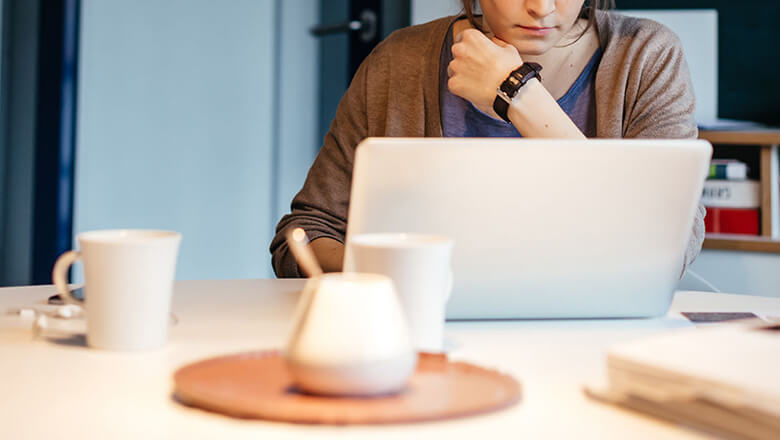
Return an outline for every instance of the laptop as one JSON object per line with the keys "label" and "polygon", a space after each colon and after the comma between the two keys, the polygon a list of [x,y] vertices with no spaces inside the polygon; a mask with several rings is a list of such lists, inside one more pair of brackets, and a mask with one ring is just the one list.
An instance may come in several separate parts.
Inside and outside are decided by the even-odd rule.
{"label": "laptop", "polygon": [[492,138],[367,138],[356,149],[348,220],[345,271],[351,267],[350,237],[360,233],[391,232],[441,234],[455,238],[452,264],[454,277],[453,292],[447,306],[447,319],[580,318],[649,317],[666,313],[682,271],[685,252],[712,151],[710,143],[700,140],[555,140]]}

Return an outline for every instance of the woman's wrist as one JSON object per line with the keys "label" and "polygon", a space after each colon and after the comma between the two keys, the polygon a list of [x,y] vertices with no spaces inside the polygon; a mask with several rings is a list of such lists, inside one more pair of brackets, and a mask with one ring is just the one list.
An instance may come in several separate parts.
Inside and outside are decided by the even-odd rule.
{"label": "woman's wrist", "polygon": [[562,109],[538,79],[534,77],[522,86],[512,100],[507,113],[511,121],[518,131],[525,137],[544,138],[559,138],[584,139],[585,137],[579,129]]}

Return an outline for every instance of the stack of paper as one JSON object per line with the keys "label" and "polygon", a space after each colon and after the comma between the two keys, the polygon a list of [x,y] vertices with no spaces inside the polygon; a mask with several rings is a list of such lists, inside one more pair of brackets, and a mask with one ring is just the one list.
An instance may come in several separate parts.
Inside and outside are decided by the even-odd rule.
{"label": "stack of paper", "polygon": [[673,421],[735,438],[768,439],[780,439],[780,326],[756,320],[749,323],[722,324],[710,327],[681,330],[614,347],[608,354],[608,384],[600,389],[589,387],[586,391],[593,397],[628,407]]}

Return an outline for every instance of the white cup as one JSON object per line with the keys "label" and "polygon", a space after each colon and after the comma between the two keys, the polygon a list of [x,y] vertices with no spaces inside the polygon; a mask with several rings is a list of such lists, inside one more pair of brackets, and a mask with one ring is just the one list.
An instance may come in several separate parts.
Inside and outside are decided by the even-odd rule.
{"label": "white cup", "polygon": [[[87,343],[90,347],[113,350],[147,350],[162,347],[167,341],[170,309],[177,256],[181,237],[178,232],[150,230],[103,230],[80,233],[77,238],[81,251],[68,251],[59,257],[53,269],[53,280],[58,292],[66,302],[80,304],[85,307],[87,322]],[[68,268],[79,258],[83,261],[85,279],[83,304],[72,296],[67,283]]]}
{"label": "white cup", "polygon": [[390,233],[369,233],[352,236],[348,241],[349,269],[359,272],[380,274],[388,276],[392,279],[407,320],[415,347],[420,351],[443,352],[443,338],[446,302],[449,298],[452,288],[451,256],[454,243],[452,239],[443,236],[416,234]]}

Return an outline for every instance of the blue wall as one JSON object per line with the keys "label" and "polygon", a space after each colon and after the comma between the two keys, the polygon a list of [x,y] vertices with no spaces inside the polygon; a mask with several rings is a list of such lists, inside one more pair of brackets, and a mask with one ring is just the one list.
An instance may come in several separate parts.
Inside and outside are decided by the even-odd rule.
{"label": "blue wall", "polygon": [[208,279],[270,276],[268,248],[275,220],[275,126],[279,120],[276,101],[278,44],[277,0],[234,0],[227,2],[204,0],[84,0],[82,6],[81,50],[74,232],[106,228],[157,228],[179,230],[183,235],[177,275],[179,279]]}

